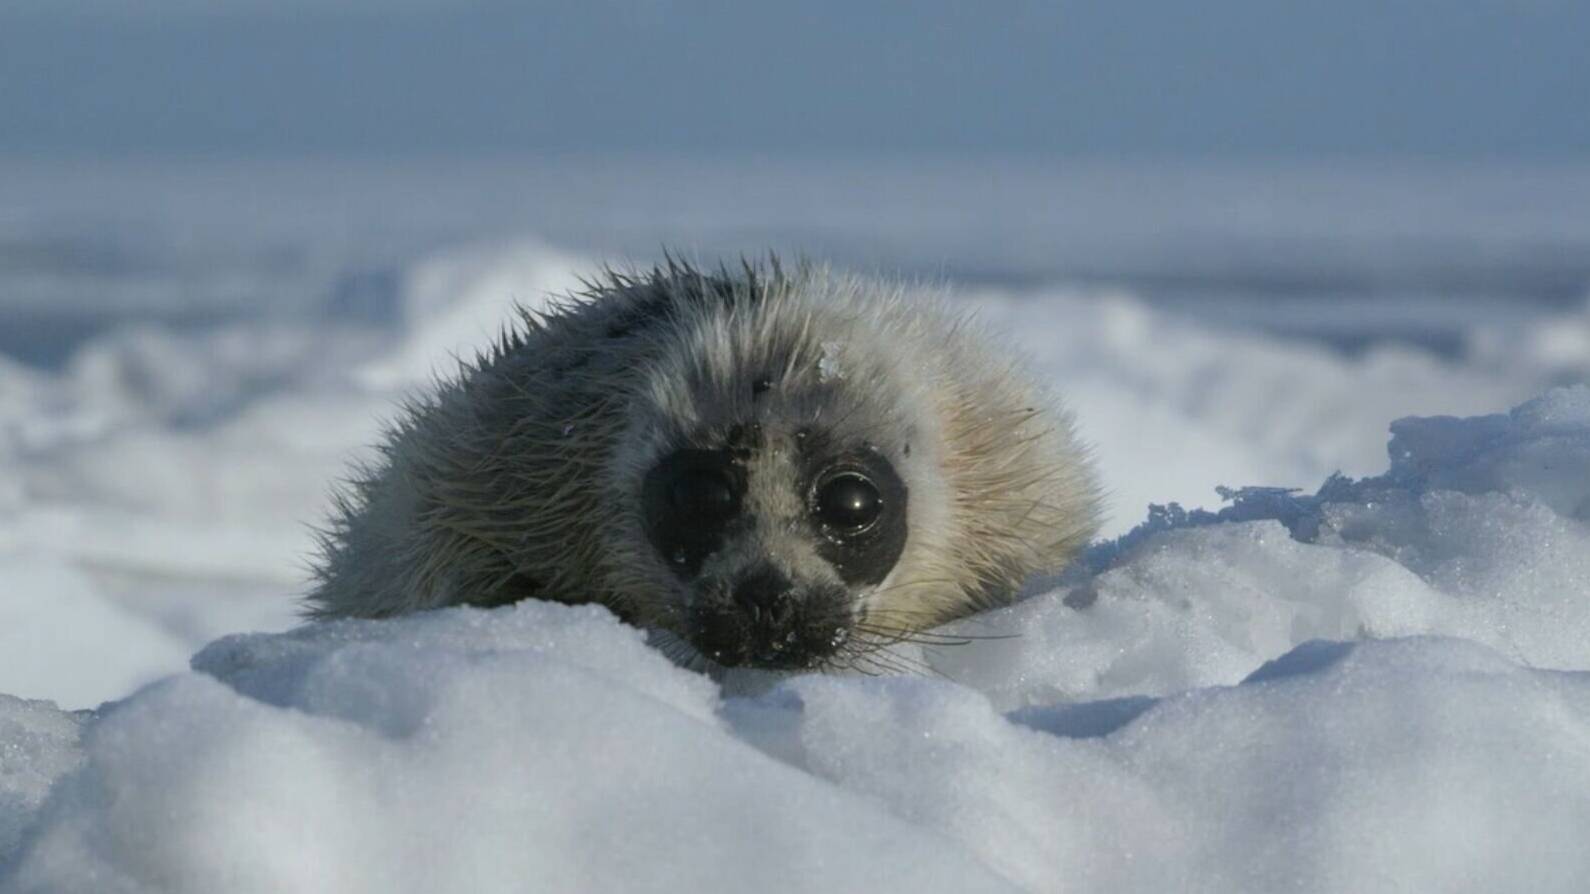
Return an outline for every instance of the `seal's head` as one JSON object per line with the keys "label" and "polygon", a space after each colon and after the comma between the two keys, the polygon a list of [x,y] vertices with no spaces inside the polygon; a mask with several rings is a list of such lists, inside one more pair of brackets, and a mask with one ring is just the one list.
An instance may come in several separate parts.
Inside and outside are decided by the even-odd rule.
{"label": "seal's head", "polygon": [[891,575],[909,534],[908,489],[887,457],[872,447],[834,451],[823,446],[824,437],[807,430],[771,432],[754,422],[735,433],[727,446],[712,448],[684,447],[661,456],[645,477],[642,502],[647,539],[674,579],[667,587],[680,614],[679,631],[704,655],[722,665],[798,668],[822,665],[839,651],[864,613],[868,598]]}
{"label": "seal's head", "polygon": [[766,374],[742,383],[754,392],[739,410],[666,438],[632,488],[638,494],[639,522],[665,580],[657,581],[673,611],[671,628],[717,664],[782,668],[818,667],[838,656],[898,564],[910,535],[912,489],[907,483],[911,432],[881,439],[846,422],[857,418],[841,397],[842,386]]}
{"label": "seal's head", "polygon": [[620,559],[625,592],[645,587],[657,596],[637,600],[657,609],[644,623],[670,631],[716,664],[781,669],[851,666],[878,645],[1004,599],[1032,566],[1054,564],[1054,542],[1084,539],[1092,526],[1092,480],[1071,443],[1067,417],[989,385],[989,358],[972,350],[978,341],[935,311],[865,281],[806,277],[749,283],[760,292],[755,299],[691,303],[668,330],[673,337],[640,377],[646,383],[628,404],[611,498],[636,510],[614,529],[607,551]]}

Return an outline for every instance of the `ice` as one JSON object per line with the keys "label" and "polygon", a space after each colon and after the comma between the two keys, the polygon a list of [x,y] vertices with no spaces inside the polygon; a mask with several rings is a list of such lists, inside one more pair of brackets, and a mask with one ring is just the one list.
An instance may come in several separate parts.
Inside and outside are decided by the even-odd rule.
{"label": "ice", "polygon": [[0,694],[0,874],[4,871],[8,856],[15,852],[24,830],[56,781],[80,763],[79,732],[84,716],[64,713],[48,702],[24,700]]}
{"label": "ice", "polygon": [[843,366],[840,359],[842,346],[835,342],[825,342],[820,346],[821,352],[818,363],[820,381],[827,382],[844,378]]}
{"label": "ice", "polygon": [[1479,494],[1494,490],[1525,494],[1546,504],[1561,515],[1582,520],[1590,519],[1590,479],[1580,473],[1590,462],[1590,398],[1590,387],[1558,388],[1505,414],[1471,419],[1439,418],[1407,418],[1394,423],[1389,448],[1391,462],[1390,479],[1417,482],[1427,488]]}

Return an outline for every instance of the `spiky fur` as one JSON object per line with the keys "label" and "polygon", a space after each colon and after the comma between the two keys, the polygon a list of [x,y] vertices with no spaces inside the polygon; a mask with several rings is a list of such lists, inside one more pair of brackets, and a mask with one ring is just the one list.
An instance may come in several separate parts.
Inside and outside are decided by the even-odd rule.
{"label": "spiky fur", "polygon": [[[307,601],[312,617],[388,616],[455,604],[496,605],[528,597],[604,604],[635,624],[667,631],[677,627],[681,597],[665,561],[647,542],[638,508],[639,481],[661,452],[682,443],[718,441],[749,421],[768,434],[759,462],[778,465],[786,440],[814,424],[835,439],[884,452],[909,488],[909,532],[902,555],[883,584],[857,594],[859,618],[872,618],[872,629],[916,631],[1008,601],[1027,575],[1063,567],[1096,530],[1097,492],[1091,467],[1066,415],[966,321],[938,304],[907,298],[900,287],[808,267],[786,272],[775,262],[707,273],[676,261],[644,273],[606,272],[582,292],[539,314],[525,311],[498,343],[427,397],[407,404],[372,463],[339,494],[333,520],[323,532],[316,587]],[[783,493],[775,482],[753,496],[761,512],[777,516],[800,512],[799,495]],[[812,562],[799,545],[769,541],[787,563]]]}

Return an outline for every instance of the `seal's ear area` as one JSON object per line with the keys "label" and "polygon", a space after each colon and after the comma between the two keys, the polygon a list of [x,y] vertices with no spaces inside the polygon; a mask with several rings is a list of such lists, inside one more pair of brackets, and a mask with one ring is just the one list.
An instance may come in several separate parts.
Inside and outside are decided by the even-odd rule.
{"label": "seal's ear area", "polygon": [[[652,270],[604,270],[582,291],[523,318],[494,347],[400,411],[369,466],[356,469],[323,532],[309,611],[314,617],[386,616],[456,604],[499,605],[526,598],[603,603],[631,622],[704,643],[726,661],[781,667],[840,666],[856,647],[831,645],[849,623],[905,634],[984,608],[1034,570],[1063,566],[1093,531],[1097,499],[1091,467],[1063,412],[1052,407],[997,343],[944,304],[910,298],[899,284],[834,274],[814,264],[743,263],[702,268],[671,258]],[[762,559],[788,582],[749,572]]]}

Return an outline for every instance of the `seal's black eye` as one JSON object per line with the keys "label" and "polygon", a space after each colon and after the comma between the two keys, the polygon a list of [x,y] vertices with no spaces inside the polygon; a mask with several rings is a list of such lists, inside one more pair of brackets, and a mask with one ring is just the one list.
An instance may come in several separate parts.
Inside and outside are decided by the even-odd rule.
{"label": "seal's black eye", "polygon": [[674,479],[668,490],[670,505],[680,520],[705,525],[721,523],[735,516],[739,510],[739,496],[733,483],[723,471],[716,469],[698,469],[685,470]]}
{"label": "seal's black eye", "polygon": [[881,514],[883,503],[879,490],[869,478],[859,472],[847,471],[829,477],[817,489],[815,501],[815,510],[820,520],[832,528],[847,533],[858,533],[873,524]]}

